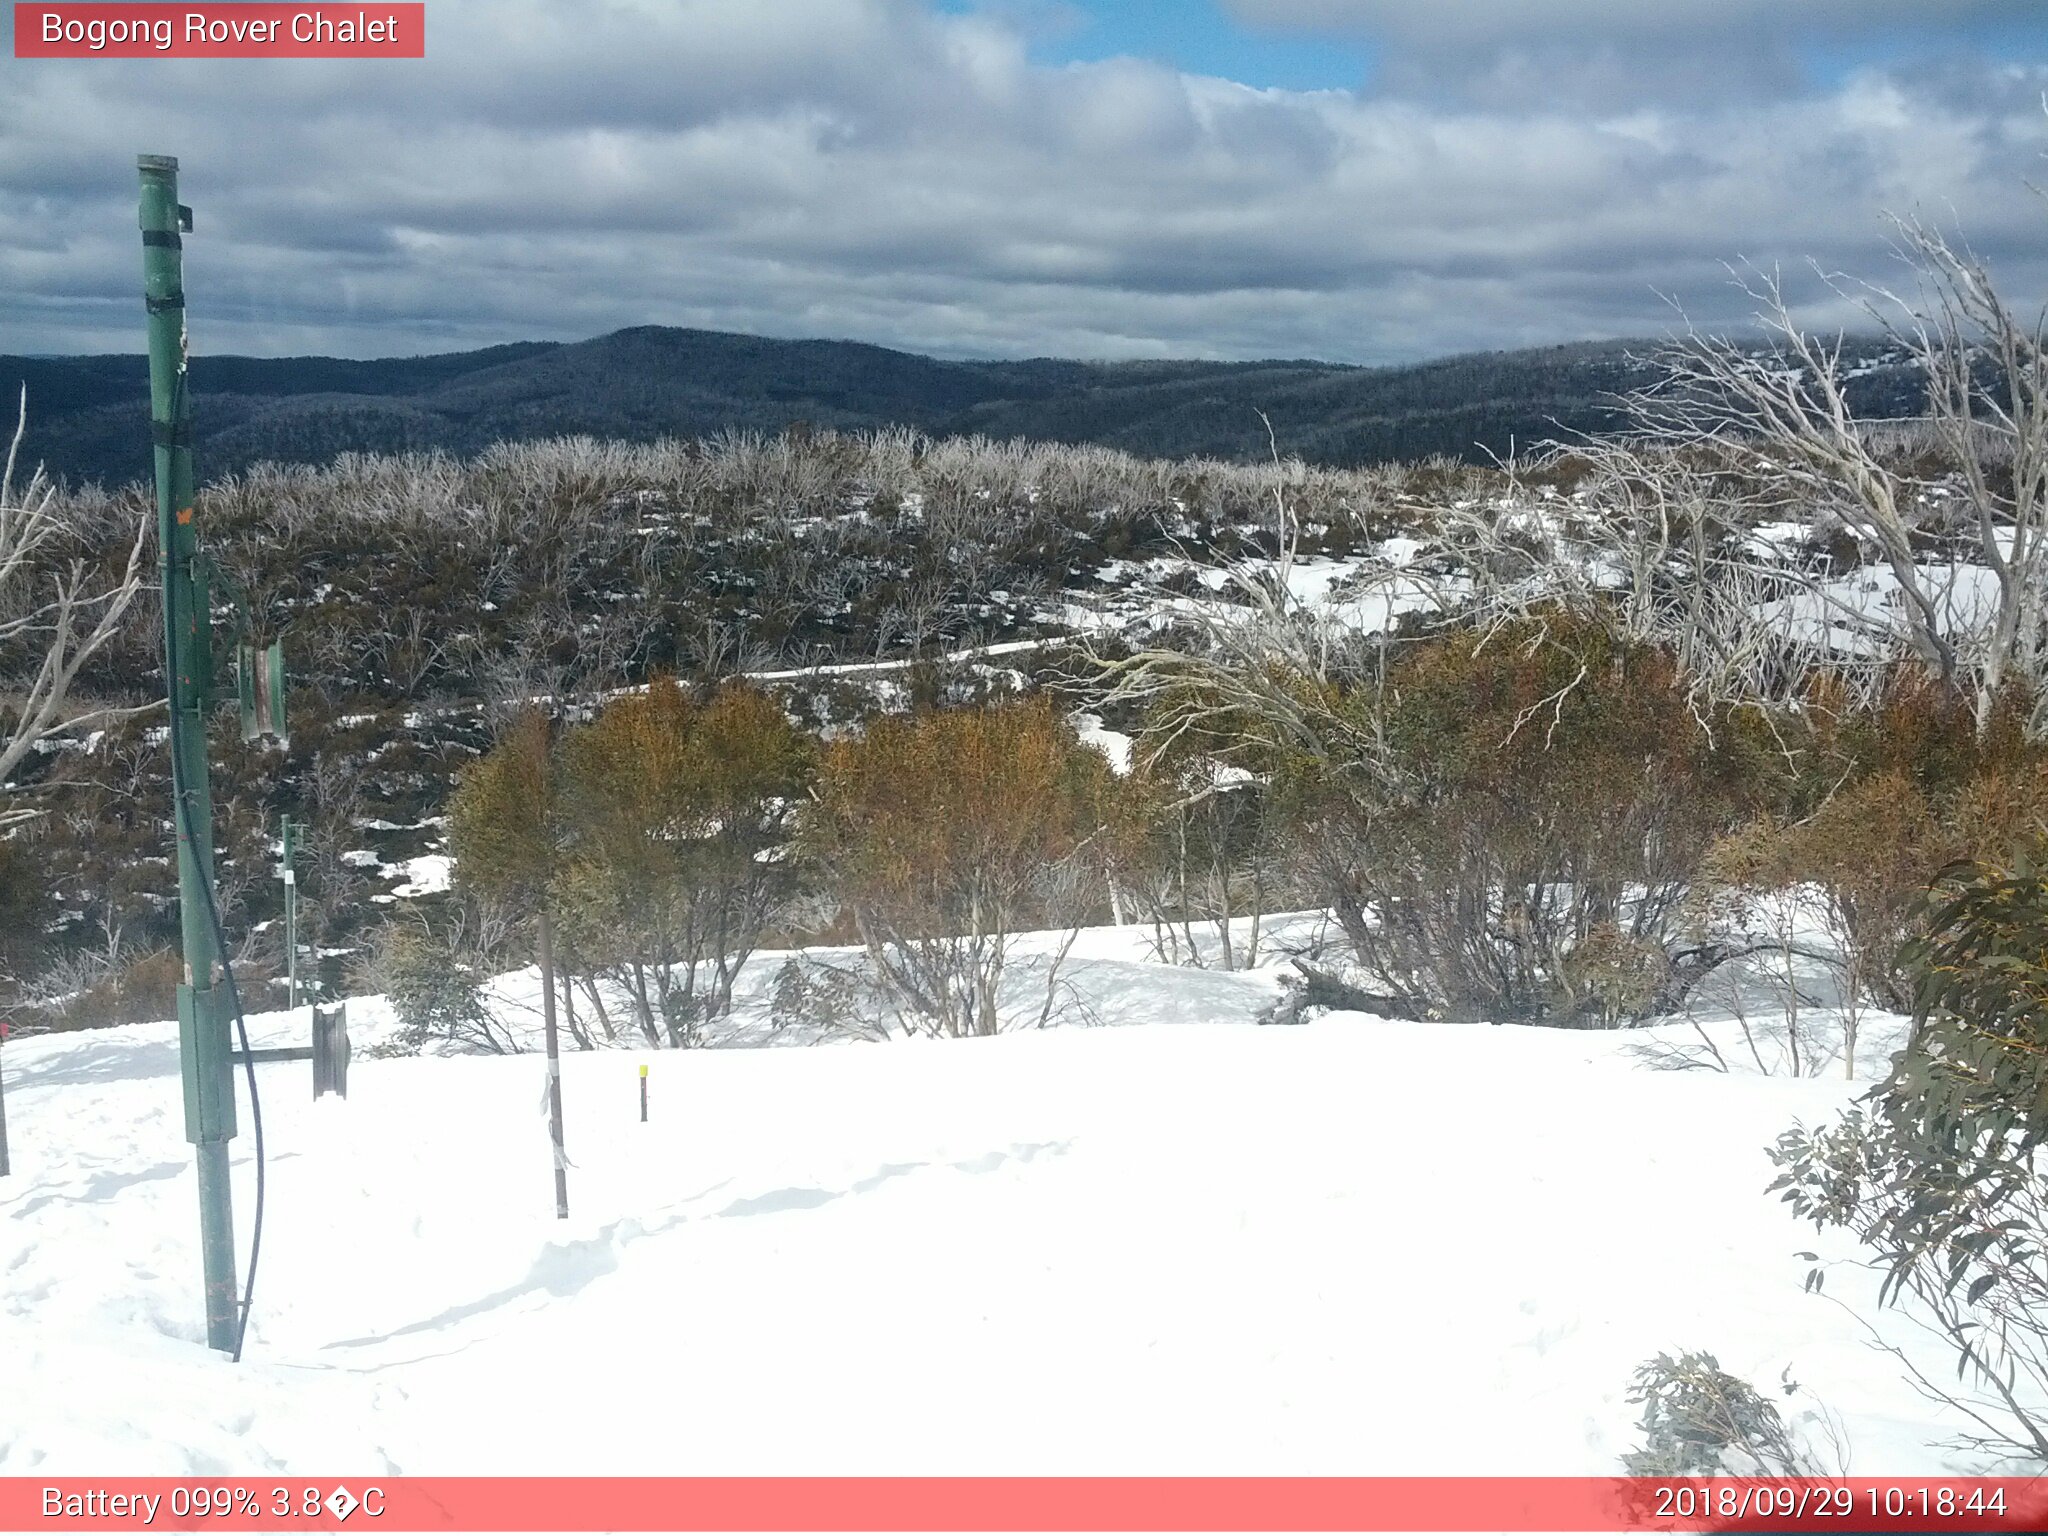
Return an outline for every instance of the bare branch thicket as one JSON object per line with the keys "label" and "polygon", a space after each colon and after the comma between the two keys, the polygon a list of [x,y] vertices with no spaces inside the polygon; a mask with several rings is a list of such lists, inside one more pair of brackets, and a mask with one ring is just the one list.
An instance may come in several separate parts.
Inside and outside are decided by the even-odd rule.
{"label": "bare branch thicket", "polygon": [[629,604],[615,603],[602,608],[576,626],[576,654],[570,687],[578,694],[600,696],[625,685],[631,671],[631,662],[645,644],[647,627],[642,616]]}
{"label": "bare branch thicket", "polygon": [[[9,696],[0,721],[0,783],[4,783],[23,758],[51,735],[109,718],[118,711],[105,706],[76,708],[72,691],[81,667],[120,633],[126,612],[142,586],[143,555],[150,534],[148,519],[139,519],[119,573],[108,579],[71,550],[79,541],[82,502],[61,495],[39,466],[17,487],[20,448],[26,433],[27,395],[23,387],[15,432],[0,471],[0,657],[9,673],[0,682]],[[0,809],[0,828],[37,815],[33,809]]]}
{"label": "bare branch thicket", "polygon": [[918,461],[930,441],[922,434],[910,428],[890,427],[864,434],[861,440],[863,481],[858,488],[871,505],[876,501],[898,502],[915,487]]}
{"label": "bare branch thicket", "polygon": [[1185,737],[1207,740],[1219,761],[1256,772],[1276,757],[1298,756],[1332,765],[1393,790],[1402,775],[1385,739],[1383,709],[1354,706],[1356,691],[1383,688],[1397,617],[1406,612],[1445,620],[1470,604],[1473,588],[1468,576],[1441,566],[1371,561],[1352,576],[1341,601],[1308,601],[1296,588],[1302,525],[1293,491],[1307,473],[1300,460],[1281,461],[1275,444],[1272,463],[1257,474],[1241,466],[1228,466],[1240,491],[1255,485],[1268,497],[1276,556],[1242,558],[1226,567],[1217,600],[1176,601],[1128,651],[1093,634],[1077,643],[1084,675],[1074,683],[1096,688],[1105,708],[1133,710],[1148,722],[1138,762],[1154,765]]}
{"label": "bare branch thicket", "polygon": [[890,651],[900,645],[907,648],[913,658],[922,658],[928,646],[944,639],[944,621],[955,591],[955,582],[949,570],[926,569],[900,583],[895,600],[887,607],[876,630],[875,650],[877,659],[886,659]]}
{"label": "bare branch thicket", "polygon": [[705,682],[772,670],[773,651],[752,640],[745,621],[706,616],[679,637],[678,648],[693,674]]}
{"label": "bare branch thicket", "polygon": [[[1978,619],[1977,653],[1969,658],[1978,675],[1978,717],[1980,730],[2007,678],[2038,685],[2044,673],[2044,541],[2048,541],[2048,357],[2043,347],[2048,310],[2030,324],[1999,296],[1982,261],[1966,246],[1959,249],[1920,219],[1895,220],[1903,254],[1924,278],[1918,302],[1909,306],[1893,298],[1891,335],[1905,343],[1928,377],[1928,420],[1945,456],[1961,473],[1975,520],[1974,552],[1996,576],[1999,600],[1988,624]],[[2034,726],[2039,729],[2048,700],[2036,700]]]}
{"label": "bare branch thicket", "polygon": [[374,643],[383,673],[399,696],[410,699],[416,697],[429,675],[440,666],[449,653],[450,643],[440,617],[419,604],[407,609],[404,618],[375,637]]}
{"label": "bare branch thicket", "polygon": [[[2039,685],[2048,674],[2048,637],[2043,636],[2044,538],[2048,538],[2048,366],[2041,319],[2028,322],[1999,297],[1981,260],[1918,219],[1894,219],[1900,250],[1919,281],[1911,299],[1874,286],[1862,291],[1864,306],[1926,384],[1924,430],[1938,449],[1943,469],[1961,480],[1966,531],[1945,550],[1933,547],[1928,484],[1882,447],[1886,438],[1852,408],[1841,340],[1812,335],[1795,321],[1777,275],[1749,271],[1738,278],[1775,348],[1765,357],[1730,341],[1691,334],[1663,355],[1666,376],[1628,399],[1646,443],[1661,449],[1660,464],[1706,455],[1754,487],[1768,485],[1799,522],[1839,526],[1875,555],[1896,585],[1898,600],[1889,612],[1847,599],[1827,580],[1808,580],[1800,596],[1810,622],[1905,649],[1941,681],[1970,690],[1982,730],[2007,684]],[[1978,571],[1991,574],[1988,594]]]}
{"label": "bare branch thicket", "polygon": [[[1492,505],[1456,505],[1435,513],[1436,539],[1468,580],[1459,607],[1487,639],[1510,624],[1520,629],[1559,609],[1594,616],[1631,643],[1660,649],[1676,660],[1696,717],[1705,730],[1723,707],[1787,703],[1818,665],[1840,674],[1854,697],[1869,696],[1880,683],[1889,650],[1884,619],[1841,606],[1831,636],[1805,633],[1787,620],[1829,588],[1823,560],[1762,543],[1755,529],[1779,508],[1776,490],[1762,482],[1746,493],[1731,489],[1723,466],[1649,441],[1616,438],[1548,448],[1536,459],[1504,463],[1510,494]],[[1570,500],[1542,495],[1530,481],[1569,454],[1584,474]]]}

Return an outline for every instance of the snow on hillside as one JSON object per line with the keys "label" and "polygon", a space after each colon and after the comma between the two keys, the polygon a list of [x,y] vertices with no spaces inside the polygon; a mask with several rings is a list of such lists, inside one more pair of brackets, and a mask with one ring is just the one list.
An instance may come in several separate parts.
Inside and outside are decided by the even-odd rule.
{"label": "snow on hillside", "polygon": [[[247,1361],[228,1367],[201,1344],[195,1191],[170,1024],[18,1040],[3,1053],[15,1171],[0,1193],[0,1475],[337,1470],[389,1473],[1603,1473],[1639,1441],[1624,1394],[1633,1367],[1657,1351],[1707,1348],[1798,1416],[1824,1409],[1840,1423],[1845,1471],[1905,1475],[1963,1467],[1934,1446],[1962,1427],[1934,1415],[1839,1295],[1942,1378],[1945,1351],[1871,1303],[1875,1283],[1837,1263],[1825,1295],[1805,1294],[1803,1248],[1846,1259],[1766,1196],[1765,1144],[1796,1119],[1829,1116],[1855,1084],[1649,1068],[1639,1036],[1327,1017],[1301,1028],[1251,1027],[1274,973],[1231,976],[1150,963],[1137,928],[1085,933],[1072,976],[1104,1028],[1035,1029],[986,1040],[570,1055],[564,1063],[572,1220],[554,1220],[538,1056],[355,1060],[349,1100],[311,1103],[303,1063],[260,1067],[270,1154],[269,1215]],[[248,1239],[252,1145],[245,1122],[236,1151],[239,1237]],[[652,1123],[637,1122],[637,1066],[651,1063]],[[291,1021],[268,1015],[257,1033],[286,1039]],[[359,1045],[383,1012],[356,1009]]]}

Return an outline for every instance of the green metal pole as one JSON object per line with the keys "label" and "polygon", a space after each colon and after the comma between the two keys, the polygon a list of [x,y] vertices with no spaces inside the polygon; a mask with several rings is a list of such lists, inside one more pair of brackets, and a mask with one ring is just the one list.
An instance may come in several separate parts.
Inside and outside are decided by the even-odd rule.
{"label": "green metal pole", "polygon": [[187,1139],[196,1146],[208,1344],[229,1351],[237,1343],[237,1293],[228,1143],[235,1134],[228,1011],[217,985],[219,966],[210,902],[213,874],[206,732],[207,692],[212,673],[209,599],[194,519],[181,232],[190,227],[190,213],[179,205],[175,157],[146,155],[138,159],[165,646],[172,738],[174,802],[185,969],[177,990]]}

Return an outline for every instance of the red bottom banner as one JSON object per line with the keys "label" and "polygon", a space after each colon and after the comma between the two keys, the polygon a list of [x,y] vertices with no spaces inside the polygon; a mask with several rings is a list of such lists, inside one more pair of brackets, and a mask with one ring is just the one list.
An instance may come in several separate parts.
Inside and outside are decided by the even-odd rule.
{"label": "red bottom banner", "polygon": [[465,1478],[266,1475],[208,1481],[189,1478],[0,1478],[0,1530],[116,1529],[527,1532],[882,1532],[1715,1532],[1975,1532],[2048,1530],[2048,1479],[1244,1478]]}

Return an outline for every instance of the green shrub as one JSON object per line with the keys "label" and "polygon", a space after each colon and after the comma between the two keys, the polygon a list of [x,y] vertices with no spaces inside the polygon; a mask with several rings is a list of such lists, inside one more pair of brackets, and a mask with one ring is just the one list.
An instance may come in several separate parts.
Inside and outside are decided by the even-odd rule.
{"label": "green shrub", "polygon": [[484,1002],[480,969],[452,944],[425,927],[404,926],[387,933],[384,963],[388,1001],[402,1028],[389,1044],[392,1054],[412,1054],[431,1041],[445,1041],[494,1054],[505,1054],[518,1049],[511,1037],[496,1024]]}
{"label": "green shrub", "polygon": [[1622,1457],[1625,1470],[1634,1477],[1809,1476],[1816,1472],[1775,1405],[1746,1381],[1722,1370],[1713,1354],[1688,1351],[1676,1357],[1661,1353],[1638,1367],[1627,1400],[1645,1406],[1640,1425],[1646,1438],[1643,1447]]}
{"label": "green shrub", "polygon": [[2048,1464],[2048,1188],[2038,1148],[2048,1136],[2048,874],[2023,857],[2005,865],[1971,863],[1950,868],[1930,901],[1926,935],[1905,950],[1915,996],[1915,1028],[1888,1077],[1834,1127],[1784,1132],[1770,1155],[1781,1171],[1770,1188],[1819,1229],[1845,1227],[1874,1250],[1883,1275],[1879,1304],[1910,1295],[1929,1312],[1959,1353],[1956,1384],[1936,1383],[1913,1371],[1922,1388],[1964,1413],[1978,1427],[1963,1443]]}
{"label": "green shrub", "polygon": [[1384,683],[1353,688],[1335,707],[1356,715],[1355,739],[1383,744],[1370,773],[1342,761],[1302,758],[1282,763],[1278,787],[1292,814],[1292,836],[1314,899],[1331,907],[1360,964],[1427,1016],[1573,1024],[1613,1023],[1649,1007],[1678,931],[1681,905],[1715,839],[1746,819],[1772,793],[1772,771],[1753,722],[1726,718],[1710,733],[1693,714],[1674,662],[1661,651],[1624,642],[1592,620],[1554,613],[1483,634],[1464,632],[1412,644],[1387,667]]}
{"label": "green shrub", "polygon": [[1981,862],[1954,865],[1942,874],[1925,938],[1909,946],[1907,962],[1914,975],[1915,1028],[1910,1045],[1875,1096],[1887,1119],[1911,1133],[1931,1154],[1971,1161],[2023,1156],[2048,1138],[2048,873],[2022,855],[2008,868]]}

